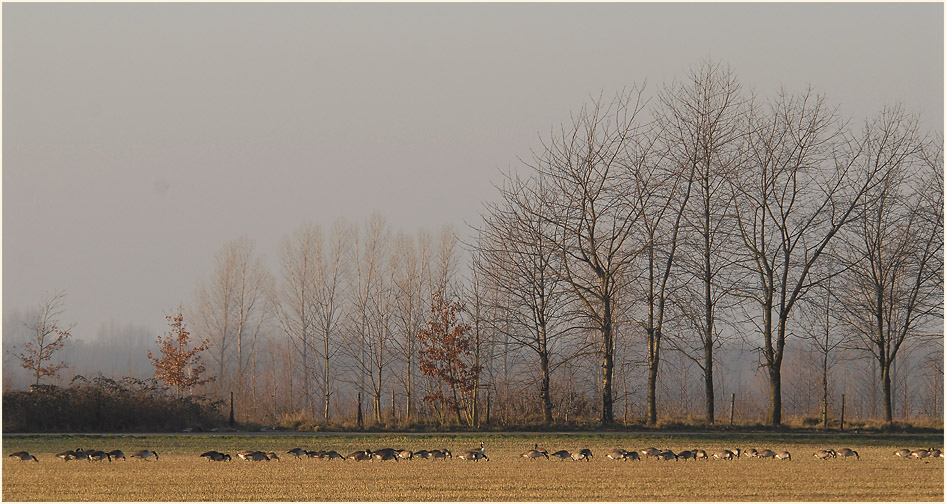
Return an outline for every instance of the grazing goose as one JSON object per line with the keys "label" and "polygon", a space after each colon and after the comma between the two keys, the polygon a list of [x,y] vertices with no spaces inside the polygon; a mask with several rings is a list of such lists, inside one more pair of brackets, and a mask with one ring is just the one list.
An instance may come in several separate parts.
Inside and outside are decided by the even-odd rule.
{"label": "grazing goose", "polygon": [[[448,452],[443,451],[445,450],[440,450],[434,449],[429,452],[430,459],[431,458],[435,460],[437,459],[441,459],[445,460],[448,456]],[[451,457],[449,458],[452,458],[452,454]]]}
{"label": "grazing goose", "polygon": [[[549,460],[549,456],[547,453],[534,449],[524,452],[519,456],[523,458],[528,458],[534,460],[538,458],[544,457]],[[473,453],[472,452],[467,453]]]}
{"label": "grazing goose", "polygon": [[306,451],[305,454],[308,458],[324,458],[327,452],[320,450],[309,450],[311,451]]}
{"label": "grazing goose", "polygon": [[20,461],[27,461],[31,460],[38,463],[38,459],[34,456],[25,451],[20,451],[9,455],[9,457],[16,459]]}
{"label": "grazing goose", "polygon": [[692,451],[686,450],[685,450],[677,454],[678,459],[688,460],[689,459],[696,459],[696,453]]}
{"label": "grazing goose", "polygon": [[706,451],[705,450],[697,449],[698,450],[694,450],[694,458],[697,459],[703,459],[708,460],[708,456]]}
{"label": "grazing goose", "polygon": [[941,458],[943,452],[940,450],[931,448],[929,451],[930,451],[930,457],[933,458]]}
{"label": "grazing goose", "polygon": [[776,454],[774,451],[766,449],[767,450],[762,450],[758,452],[757,456],[760,458],[774,458]]}
{"label": "grazing goose", "polygon": [[626,461],[626,456],[628,452],[625,449],[615,448],[607,453],[605,456],[609,459],[614,460],[622,460]]}
{"label": "grazing goose", "polygon": [[383,448],[381,449],[372,451],[372,455],[375,456],[381,455],[386,456],[390,456],[395,457],[397,453],[397,450],[390,448]]}
{"label": "grazing goose", "polygon": [[571,458],[571,454],[566,450],[561,450],[550,454],[550,457],[554,457],[562,461],[567,460]]}
{"label": "grazing goose", "polygon": [[673,452],[670,449],[659,454],[657,457],[658,460],[672,460],[676,461],[678,460],[678,456]]}
{"label": "grazing goose", "polygon": [[850,457],[852,456],[859,460],[859,454],[855,451],[848,448],[842,448],[837,451],[837,456],[844,458]]}
{"label": "grazing goose", "polygon": [[634,451],[630,451],[625,453],[625,460],[635,460],[640,461],[641,459],[638,453]]}
{"label": "grazing goose", "polygon": [[277,454],[273,452],[264,452],[264,453],[270,461],[271,460],[279,461],[280,460]]}
{"label": "grazing goose", "polygon": [[930,456],[930,450],[926,450],[920,449],[922,450],[913,451],[911,455],[913,457],[917,459],[921,459],[926,458]]}
{"label": "grazing goose", "polygon": [[122,459],[123,461],[126,460],[125,454],[120,450],[116,449],[109,452],[108,453],[112,460]]}
{"label": "grazing goose", "polygon": [[593,454],[591,450],[586,448],[582,449],[578,452],[582,459],[587,460],[585,461],[590,461],[591,458],[593,458]]}
{"label": "grazing goose", "polygon": [[382,451],[380,452],[373,452],[372,454],[373,458],[383,461],[388,460],[394,460],[397,462],[400,460],[396,452]]}
{"label": "grazing goose", "polygon": [[784,451],[775,455],[775,459],[783,460],[787,460],[791,461],[791,455],[788,451]]}
{"label": "grazing goose", "polygon": [[99,450],[93,450],[88,453],[90,460],[95,461],[99,461],[107,459],[111,463],[111,456],[107,453],[103,451]]}
{"label": "grazing goose", "polygon": [[409,450],[402,449],[397,452],[397,456],[402,459],[412,460],[413,458],[413,452]]}
{"label": "grazing goose", "polygon": [[303,456],[308,456],[308,452],[300,447],[296,447],[286,452],[298,458],[299,458]]}
{"label": "grazing goose", "polygon": [[734,455],[736,458],[740,458],[740,457],[742,453],[740,449],[738,448],[734,448],[736,449],[731,450]]}
{"label": "grazing goose", "polygon": [[330,460],[335,459],[344,459],[344,458],[341,454],[334,450],[330,450],[330,451],[323,452],[323,454],[318,458],[322,458]]}
{"label": "grazing goose", "polygon": [[825,450],[821,449],[814,453],[813,457],[820,459],[825,460],[829,458],[833,458],[835,455],[833,450]]}
{"label": "grazing goose", "polygon": [[153,456],[157,461],[159,458],[156,452],[149,450],[142,450],[130,456],[132,457],[141,460],[147,460]]}
{"label": "grazing goose", "polygon": [[458,459],[477,462],[481,459],[489,461],[488,457],[486,456],[485,451],[475,450],[471,450],[458,455]]}
{"label": "grazing goose", "polygon": [[215,461],[219,462],[224,461],[231,461],[231,455],[215,451],[209,451],[200,455],[200,457],[206,458],[210,461]]}
{"label": "grazing goose", "polygon": [[729,450],[722,450],[714,453],[714,459],[721,460],[719,459],[733,460],[734,454]]}
{"label": "grazing goose", "polygon": [[640,454],[647,457],[656,457],[662,453],[662,451],[657,449],[653,447],[649,447],[640,451]]}
{"label": "grazing goose", "polygon": [[745,450],[745,454],[749,457],[755,457],[758,455],[758,451],[756,449],[752,448]]}
{"label": "grazing goose", "polygon": [[89,455],[83,450],[80,447],[75,450],[70,450],[63,452],[57,454],[56,456],[66,461],[84,459],[91,462]]}
{"label": "grazing goose", "polygon": [[413,456],[418,458],[427,459],[431,458],[431,452],[430,452],[426,450],[420,450],[413,453]]}
{"label": "grazing goose", "polygon": [[912,451],[908,449],[901,449],[894,452],[896,456],[904,458],[908,458],[912,455]]}
{"label": "grazing goose", "polygon": [[372,456],[372,451],[365,449],[367,450],[357,451],[352,453],[346,456],[346,460],[353,460],[357,461],[370,460]]}
{"label": "grazing goose", "polygon": [[255,462],[264,461],[269,461],[270,459],[265,452],[259,451],[255,451],[248,453],[241,453],[237,455],[242,459],[249,461],[257,461]]}

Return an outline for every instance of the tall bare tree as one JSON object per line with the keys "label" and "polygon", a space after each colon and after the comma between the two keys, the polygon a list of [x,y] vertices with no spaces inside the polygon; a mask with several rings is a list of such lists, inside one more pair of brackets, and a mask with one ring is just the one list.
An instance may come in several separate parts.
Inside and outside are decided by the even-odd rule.
{"label": "tall bare tree", "polygon": [[60,291],[47,296],[36,312],[28,317],[25,324],[30,333],[29,337],[22,348],[13,347],[12,351],[20,361],[22,367],[30,372],[34,379],[34,385],[39,385],[42,378],[55,376],[66,365],[62,362],[54,363],[53,356],[60,350],[71,336],[71,332],[75,325],[62,326],[58,318],[65,312],[64,305],[65,291]]}
{"label": "tall bare tree", "polygon": [[659,94],[661,106],[655,115],[671,172],[692,184],[692,196],[684,208],[682,223],[679,264],[681,313],[688,327],[695,330],[680,330],[680,336],[672,339],[673,346],[696,363],[703,372],[706,422],[711,424],[715,421],[714,365],[714,349],[719,343],[718,308],[729,289],[723,272],[730,263],[733,221],[731,213],[732,192],[729,186],[732,177],[738,173],[741,145],[745,135],[745,111],[746,101],[741,92],[741,86],[732,69],[719,63],[708,60],[690,71],[685,81],[665,86]]}
{"label": "tall bare tree", "polygon": [[840,230],[854,219],[865,192],[876,184],[878,168],[863,165],[859,148],[847,133],[846,126],[824,98],[810,90],[797,96],[782,91],[776,99],[761,107],[753,106],[748,118],[747,155],[746,168],[734,184],[737,226],[741,242],[740,263],[745,269],[738,293],[750,307],[755,306],[760,313],[748,319],[757,329],[762,339],[760,354],[770,384],[768,424],[780,426],[782,417],[781,372],[789,320],[797,302],[805,296],[813,284],[810,272]]}
{"label": "tall bare tree", "polygon": [[[942,210],[943,204],[941,155],[924,156],[924,141],[919,132],[918,119],[905,113],[900,106],[886,109],[866,125],[864,143],[866,168],[882,174],[881,182],[871,189],[860,203],[861,210],[847,237],[844,257],[848,260],[848,294],[844,296],[847,320],[859,336],[864,349],[872,353],[878,364],[882,384],[885,421],[893,421],[891,370],[905,341],[929,330],[923,325],[933,322],[941,328],[943,306],[942,273]],[[924,161],[938,158],[940,167]],[[930,193],[929,187],[939,188]]]}
{"label": "tall bare tree", "polygon": [[340,344],[340,326],[344,316],[344,306],[343,291],[346,272],[350,228],[344,221],[338,221],[332,228],[328,247],[319,247],[316,254],[317,267],[312,300],[314,303],[312,307],[319,334],[319,346],[315,351],[321,361],[321,368],[316,381],[324,398],[322,416],[327,421],[330,417],[330,408],[337,374],[333,365],[333,360],[339,352]]}
{"label": "tall bare tree", "polygon": [[262,259],[254,256],[255,245],[248,237],[241,237],[228,243],[217,253],[215,268],[208,280],[199,282],[196,297],[197,301],[194,317],[195,335],[209,341],[210,364],[216,369],[217,392],[222,396],[235,386],[237,394],[243,399],[248,392],[248,381],[254,376],[252,371],[260,334],[271,312],[270,305],[273,280]]}
{"label": "tall bare tree", "polygon": [[549,241],[555,240],[561,266],[559,275],[579,298],[585,317],[600,335],[602,424],[613,424],[614,337],[615,305],[632,262],[641,250],[639,244],[633,242],[634,229],[643,211],[627,189],[634,186],[640,162],[636,139],[643,126],[637,122],[644,105],[643,88],[634,87],[629,91],[621,91],[610,102],[599,97],[583,108],[545,142],[541,151],[535,155],[531,165],[551,186],[551,197],[542,202],[541,215],[551,226]]}

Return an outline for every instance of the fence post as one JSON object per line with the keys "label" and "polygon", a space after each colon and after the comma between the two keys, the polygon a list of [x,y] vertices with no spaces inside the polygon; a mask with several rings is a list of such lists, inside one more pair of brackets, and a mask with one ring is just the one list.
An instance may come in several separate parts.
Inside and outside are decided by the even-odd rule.
{"label": "fence post", "polygon": [[840,430],[843,431],[844,429],[844,420],[845,400],[845,396],[846,395],[842,394],[842,399],[840,417]]}
{"label": "fence post", "polygon": [[735,393],[732,393],[731,400],[730,424],[730,426],[732,426],[734,421],[734,411]]}
{"label": "fence post", "polygon": [[358,405],[357,412],[357,426],[359,429],[363,429],[363,423],[362,400],[362,395],[360,391],[357,394],[357,401]]}
{"label": "fence post", "polygon": [[230,395],[230,401],[229,422],[229,426],[232,427],[235,425],[234,406],[234,394],[231,390]]}

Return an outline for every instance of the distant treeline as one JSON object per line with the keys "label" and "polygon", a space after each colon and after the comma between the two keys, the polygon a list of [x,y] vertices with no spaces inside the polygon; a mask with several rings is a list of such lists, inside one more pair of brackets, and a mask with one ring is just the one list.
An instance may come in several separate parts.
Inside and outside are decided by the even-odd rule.
{"label": "distant treeline", "polygon": [[68,387],[35,387],[31,392],[12,392],[3,395],[3,432],[144,432],[157,432],[180,431],[186,428],[207,428],[224,423],[220,401],[211,401],[195,396],[178,398],[153,379],[124,378],[118,381],[101,376],[91,379],[76,375]]}

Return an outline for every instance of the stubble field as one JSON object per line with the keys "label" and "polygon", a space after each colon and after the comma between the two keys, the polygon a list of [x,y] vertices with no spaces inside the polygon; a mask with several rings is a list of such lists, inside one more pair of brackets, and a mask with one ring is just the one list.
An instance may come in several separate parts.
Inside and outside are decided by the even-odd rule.
{"label": "stubble field", "polygon": [[[511,434],[475,435],[218,435],[3,436],[2,498],[8,501],[425,501],[506,501],[510,500],[577,501],[944,501],[944,459],[905,460],[892,455],[895,448],[942,448],[943,436],[826,436],[777,434],[727,435]],[[468,462],[459,459],[357,462],[336,460],[298,459],[284,452],[295,447],[316,450],[336,450],[344,455],[359,449],[404,448],[412,450],[446,448],[456,454],[479,446],[483,440],[490,461]],[[603,455],[614,447],[638,451],[650,446],[670,450],[753,448],[791,451],[793,461],[743,458],[732,461],[611,461]],[[77,447],[106,450],[121,449],[128,455],[140,449],[152,449],[160,455],[159,461],[64,462],[53,455]],[[533,442],[550,451],[590,448],[596,457],[589,462],[521,459],[519,454],[533,447]],[[860,459],[816,460],[812,455],[817,449],[849,447],[859,452]],[[237,459],[236,452],[249,448],[279,453],[280,462],[250,462]],[[211,449],[233,454],[233,462],[210,462],[197,455]],[[39,458],[39,463],[14,461],[8,454],[25,449]]]}

